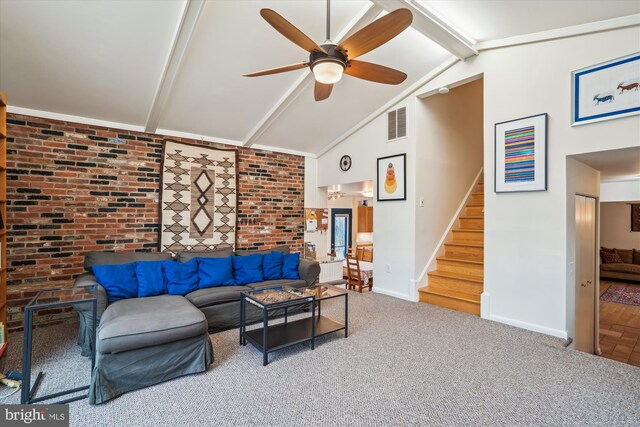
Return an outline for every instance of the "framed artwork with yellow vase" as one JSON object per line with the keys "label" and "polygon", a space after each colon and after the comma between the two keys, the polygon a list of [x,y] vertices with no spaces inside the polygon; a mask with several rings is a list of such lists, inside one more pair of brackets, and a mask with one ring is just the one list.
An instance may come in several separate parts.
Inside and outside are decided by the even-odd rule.
{"label": "framed artwork with yellow vase", "polygon": [[406,154],[398,154],[377,159],[377,201],[389,201],[406,200]]}

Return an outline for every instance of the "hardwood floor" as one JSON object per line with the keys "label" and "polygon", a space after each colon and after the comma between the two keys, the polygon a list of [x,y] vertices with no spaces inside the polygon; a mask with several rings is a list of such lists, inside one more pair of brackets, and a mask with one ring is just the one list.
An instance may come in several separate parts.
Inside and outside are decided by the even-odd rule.
{"label": "hardwood floor", "polygon": [[[600,323],[599,327],[600,345],[602,356],[608,358],[640,367],[640,306],[635,306],[604,301],[600,300]],[[640,287],[640,285],[601,280],[600,285],[600,296],[613,284],[632,287]]]}

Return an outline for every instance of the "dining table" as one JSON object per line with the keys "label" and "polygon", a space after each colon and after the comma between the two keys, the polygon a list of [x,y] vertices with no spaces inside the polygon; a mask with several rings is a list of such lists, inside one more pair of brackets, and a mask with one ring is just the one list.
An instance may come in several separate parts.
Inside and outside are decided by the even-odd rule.
{"label": "dining table", "polygon": [[[369,283],[369,280],[373,280],[373,262],[358,261],[360,268],[361,278],[364,283]],[[348,277],[347,262],[346,258],[343,262],[343,276]]]}

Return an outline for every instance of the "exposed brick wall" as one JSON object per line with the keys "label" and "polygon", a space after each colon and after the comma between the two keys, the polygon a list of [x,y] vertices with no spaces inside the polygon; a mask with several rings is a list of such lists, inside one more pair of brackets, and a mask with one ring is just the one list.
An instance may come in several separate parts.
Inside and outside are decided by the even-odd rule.
{"label": "exposed brick wall", "polygon": [[[8,280],[9,330],[21,328],[22,309],[37,289],[71,285],[74,277],[84,271],[82,264],[85,252],[93,250],[137,251],[156,251],[158,247],[158,218],[159,178],[163,136],[18,115],[8,113],[7,166]],[[237,248],[267,248],[282,244],[289,245],[293,251],[302,251],[304,219],[304,157],[239,147]],[[33,323],[69,321],[73,313],[63,310],[43,312]],[[229,147],[224,145],[171,137],[172,140],[210,146]]]}

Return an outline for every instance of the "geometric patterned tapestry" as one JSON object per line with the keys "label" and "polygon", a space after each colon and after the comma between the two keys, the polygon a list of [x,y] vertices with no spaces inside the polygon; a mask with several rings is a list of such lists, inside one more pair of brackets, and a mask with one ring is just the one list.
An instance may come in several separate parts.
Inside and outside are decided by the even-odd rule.
{"label": "geometric patterned tapestry", "polygon": [[162,162],[162,180],[160,200],[160,251],[173,253],[190,250],[208,250],[220,247],[234,247],[236,234],[237,200],[237,151],[220,149],[186,144],[169,141],[165,141]]}

